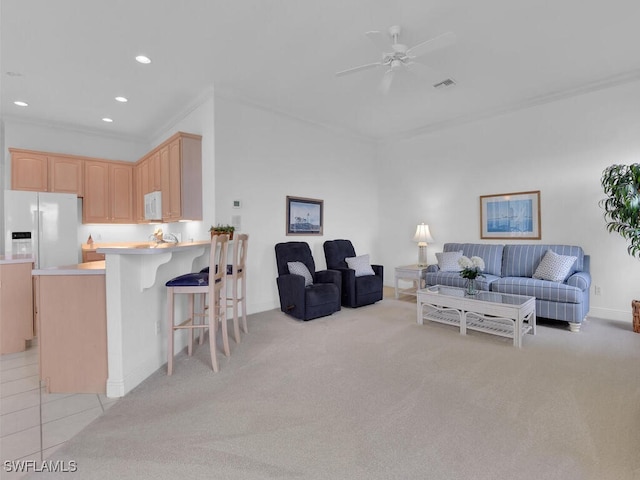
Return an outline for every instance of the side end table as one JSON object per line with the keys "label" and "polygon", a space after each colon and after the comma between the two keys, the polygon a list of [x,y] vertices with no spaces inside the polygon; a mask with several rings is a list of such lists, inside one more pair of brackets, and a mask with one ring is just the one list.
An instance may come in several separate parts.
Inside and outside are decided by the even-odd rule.
{"label": "side end table", "polygon": [[[400,293],[415,296],[417,295],[417,290],[426,286],[426,278],[427,266],[411,265],[404,266],[395,267],[395,298],[398,299]],[[400,279],[413,281],[414,288],[403,289],[399,288],[398,284]]]}

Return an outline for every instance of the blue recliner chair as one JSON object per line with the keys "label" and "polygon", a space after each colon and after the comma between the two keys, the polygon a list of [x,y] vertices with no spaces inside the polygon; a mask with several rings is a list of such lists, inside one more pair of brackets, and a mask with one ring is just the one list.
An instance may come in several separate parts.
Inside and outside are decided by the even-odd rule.
{"label": "blue recliner chair", "polygon": [[370,265],[372,271],[365,275],[357,276],[356,271],[349,268],[345,259],[356,256],[352,241],[341,239],[324,242],[324,249],[327,266],[328,269],[337,270],[342,274],[342,284],[341,301],[342,305],[353,308],[375,303],[383,298],[383,265]]}
{"label": "blue recliner chair", "polygon": [[[301,320],[308,320],[329,315],[340,310],[341,273],[331,270],[315,271],[315,263],[309,245],[305,242],[286,242],[276,244],[275,249],[278,273],[277,283],[281,307],[281,311]],[[297,263],[291,267],[298,273],[291,273],[289,265],[291,261]],[[306,268],[306,272],[302,271],[301,262]]]}

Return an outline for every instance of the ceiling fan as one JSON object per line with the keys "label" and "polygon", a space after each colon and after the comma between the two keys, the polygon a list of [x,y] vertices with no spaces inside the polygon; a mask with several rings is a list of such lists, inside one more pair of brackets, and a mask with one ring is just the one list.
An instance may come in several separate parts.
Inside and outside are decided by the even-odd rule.
{"label": "ceiling fan", "polygon": [[386,69],[379,88],[382,93],[387,94],[396,73],[405,70],[416,71],[416,73],[431,74],[425,66],[420,64],[422,58],[431,52],[444,48],[453,44],[456,40],[455,34],[451,32],[445,33],[409,48],[405,44],[398,43],[401,30],[400,26],[393,26],[387,31],[393,42],[390,47],[384,33],[380,31],[370,31],[365,34],[375,45],[383,51],[382,60],[378,62],[366,64],[345,70],[337,72],[336,76],[342,76],[373,68],[385,67]]}

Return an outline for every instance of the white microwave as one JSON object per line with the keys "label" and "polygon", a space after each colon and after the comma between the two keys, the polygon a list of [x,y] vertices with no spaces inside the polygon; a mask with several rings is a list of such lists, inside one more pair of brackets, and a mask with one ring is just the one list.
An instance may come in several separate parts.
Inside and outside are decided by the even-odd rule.
{"label": "white microwave", "polygon": [[162,220],[162,193],[159,191],[155,191],[144,195],[144,202],[145,220]]}

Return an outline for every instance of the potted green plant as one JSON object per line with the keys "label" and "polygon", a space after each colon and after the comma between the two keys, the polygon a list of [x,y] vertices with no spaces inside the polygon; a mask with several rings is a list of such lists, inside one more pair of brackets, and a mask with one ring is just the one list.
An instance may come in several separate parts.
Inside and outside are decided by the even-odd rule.
{"label": "potted green plant", "polygon": [[[605,169],[602,176],[601,183],[607,198],[600,201],[600,205],[605,209],[604,215],[608,231],[618,233],[629,242],[627,249],[629,255],[640,258],[640,164],[636,163],[629,165],[611,165]],[[639,303],[635,299],[632,303],[633,313],[633,327],[635,332],[640,333],[640,310],[635,306]]]}
{"label": "potted green plant", "polygon": [[211,226],[209,230],[211,234],[212,238],[215,235],[222,235],[226,234],[229,235],[229,240],[233,240],[233,234],[235,230],[235,227],[230,225],[223,225],[219,224],[215,226]]}

